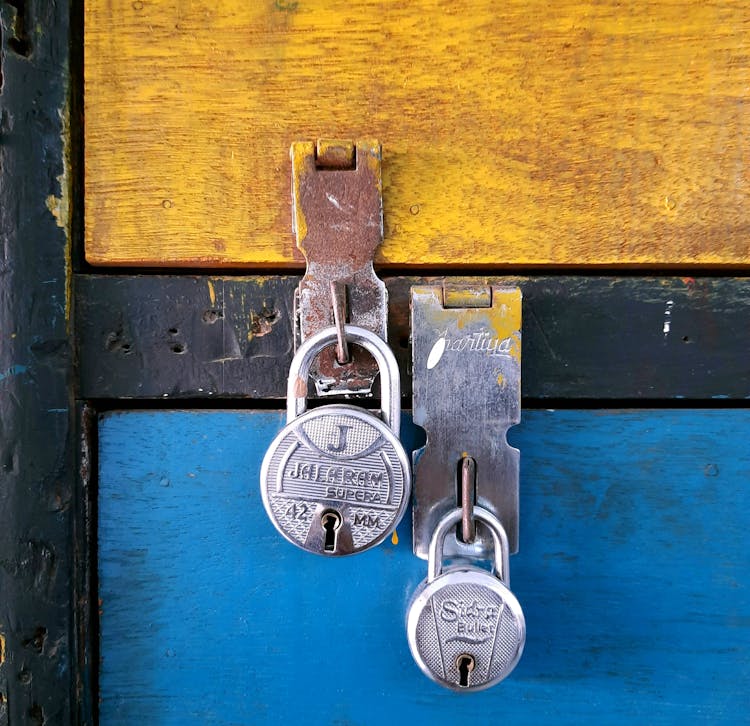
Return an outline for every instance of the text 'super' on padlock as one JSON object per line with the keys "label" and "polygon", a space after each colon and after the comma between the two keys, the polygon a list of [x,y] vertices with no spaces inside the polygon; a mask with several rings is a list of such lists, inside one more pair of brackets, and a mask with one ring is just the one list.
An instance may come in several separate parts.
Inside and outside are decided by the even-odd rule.
{"label": "text 'super' on padlock", "polygon": [[307,551],[322,555],[337,556],[358,553],[377,545],[393,532],[404,514],[411,493],[411,474],[409,460],[399,439],[400,421],[400,384],[398,367],[392,351],[378,335],[362,328],[346,325],[345,332],[349,342],[363,347],[373,355],[379,367],[382,402],[379,414],[349,404],[331,404],[307,410],[307,389],[310,366],[320,351],[337,340],[336,327],[327,328],[308,338],[297,351],[291,365],[287,395],[287,423],[271,444],[263,460],[261,471],[261,495],[268,515],[277,530],[289,541]]}
{"label": "text 'super' on padlock", "polygon": [[486,525],[492,536],[494,547],[494,564],[492,573],[469,564],[462,564],[442,569],[445,536],[453,532],[462,515],[460,508],[451,512],[441,520],[431,539],[428,560],[428,576],[419,587],[412,599],[407,614],[407,636],[411,652],[417,664],[426,675],[444,687],[457,691],[477,691],[491,687],[509,675],[521,657],[525,642],[525,620],[520,604],[508,587],[509,557],[507,536],[498,519],[487,511],[475,506],[474,517]]}

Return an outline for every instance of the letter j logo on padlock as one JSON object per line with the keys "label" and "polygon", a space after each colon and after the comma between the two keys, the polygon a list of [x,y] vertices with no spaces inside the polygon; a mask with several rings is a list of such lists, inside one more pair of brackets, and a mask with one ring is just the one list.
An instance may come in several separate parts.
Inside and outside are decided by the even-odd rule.
{"label": "letter j logo on padlock", "polygon": [[328,451],[339,453],[346,450],[348,432],[351,430],[352,426],[344,425],[338,425],[338,440],[335,444],[330,442],[326,447]]}

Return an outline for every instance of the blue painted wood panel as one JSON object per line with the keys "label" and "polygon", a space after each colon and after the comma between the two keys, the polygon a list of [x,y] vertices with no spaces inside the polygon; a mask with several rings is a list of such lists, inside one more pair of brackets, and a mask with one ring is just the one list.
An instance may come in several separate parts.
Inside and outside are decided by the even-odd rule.
{"label": "blue painted wood panel", "polygon": [[[398,544],[387,543],[368,553],[335,561],[307,555],[281,539],[265,518],[256,482],[264,448],[283,423],[280,412],[132,412],[104,415],[100,425],[99,561],[101,609],[101,724],[272,724],[639,723],[750,723],[750,411],[653,411],[528,411],[510,438],[522,450],[521,553],[511,559],[512,585],[526,613],[528,636],[524,657],[510,678],[491,691],[469,695],[446,692],[424,678],[411,660],[404,634],[405,607],[426,565],[411,555],[409,514],[398,530]],[[414,427],[405,427],[413,444]]]}

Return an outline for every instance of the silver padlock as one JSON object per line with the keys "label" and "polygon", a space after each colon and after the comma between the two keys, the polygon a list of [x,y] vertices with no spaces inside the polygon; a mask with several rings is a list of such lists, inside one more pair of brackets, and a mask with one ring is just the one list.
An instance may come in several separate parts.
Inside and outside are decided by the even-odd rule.
{"label": "silver padlock", "polygon": [[327,328],[308,338],[299,348],[291,364],[287,394],[287,423],[271,444],[263,460],[260,479],[263,504],[274,526],[291,543],[316,554],[338,556],[361,552],[378,544],[394,531],[405,511],[411,493],[411,473],[409,459],[399,439],[400,419],[400,380],[396,359],[387,344],[376,334],[363,328],[346,325],[345,332],[348,341],[362,346],[372,354],[379,366],[381,393],[380,415],[353,405],[333,404],[307,410],[307,391],[310,366],[321,350],[338,339],[336,327]]}
{"label": "silver padlock", "polygon": [[455,691],[479,691],[497,684],[511,672],[521,657],[525,642],[525,620],[520,604],[509,588],[509,552],[507,536],[497,517],[479,507],[474,507],[474,517],[486,525],[492,536],[494,547],[494,567],[492,573],[474,566],[463,564],[443,569],[443,553],[445,537],[462,518],[462,510],[458,509],[445,516],[439,523],[431,539],[428,556],[428,576],[419,587],[411,601],[407,615],[407,638],[414,659],[424,673],[439,684]]}

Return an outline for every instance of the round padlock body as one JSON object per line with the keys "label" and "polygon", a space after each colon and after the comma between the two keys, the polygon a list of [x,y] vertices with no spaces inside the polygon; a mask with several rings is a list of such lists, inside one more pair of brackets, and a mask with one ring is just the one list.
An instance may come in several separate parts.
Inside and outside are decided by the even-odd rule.
{"label": "round padlock body", "polygon": [[261,495],[268,515],[281,534],[292,543],[308,551],[326,555],[342,555],[360,552],[380,543],[396,528],[406,509],[411,489],[411,477],[408,457],[398,438],[389,427],[373,414],[355,406],[342,404],[323,406],[306,412],[287,424],[273,441],[264,458],[261,470]]}
{"label": "round padlock body", "polygon": [[521,657],[525,642],[525,620],[520,604],[514,595],[497,577],[477,568],[459,566],[448,569],[431,582],[424,581],[415,594],[407,612],[407,637],[412,654],[420,669],[429,677],[444,687],[461,692],[483,690],[496,684],[509,675]]}

